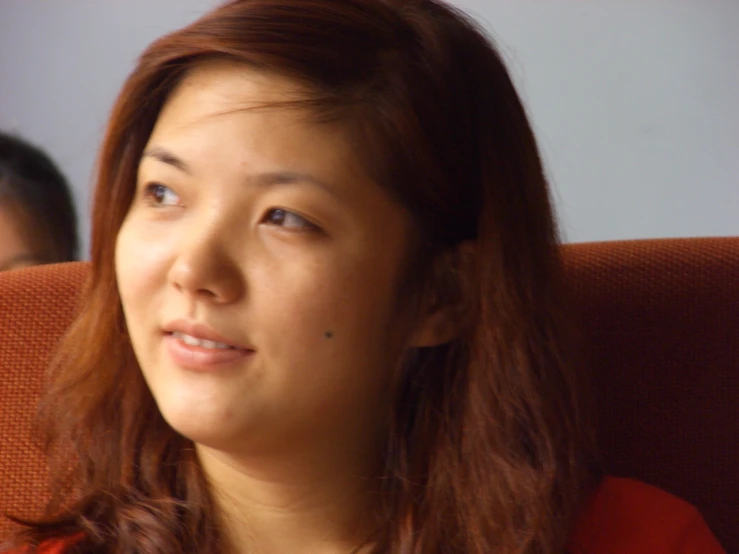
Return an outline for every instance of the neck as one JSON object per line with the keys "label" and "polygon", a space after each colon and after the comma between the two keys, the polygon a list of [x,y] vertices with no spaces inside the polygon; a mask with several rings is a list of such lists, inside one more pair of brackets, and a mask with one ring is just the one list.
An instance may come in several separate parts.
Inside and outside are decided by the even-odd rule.
{"label": "neck", "polygon": [[294,456],[287,462],[258,460],[258,463],[245,457],[198,446],[198,454],[221,511],[226,533],[236,553],[268,554],[289,552],[296,553],[344,554],[366,552],[362,547],[376,528],[377,516],[377,464],[365,457],[350,463],[338,457],[311,460]]}

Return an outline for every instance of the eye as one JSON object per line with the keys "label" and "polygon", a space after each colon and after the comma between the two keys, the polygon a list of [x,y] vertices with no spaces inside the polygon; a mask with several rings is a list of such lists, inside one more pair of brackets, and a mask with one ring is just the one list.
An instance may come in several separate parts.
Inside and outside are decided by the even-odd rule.
{"label": "eye", "polygon": [[269,224],[290,229],[306,231],[318,230],[318,227],[301,216],[287,210],[277,208],[269,209],[262,222]]}
{"label": "eye", "polygon": [[169,188],[159,183],[149,183],[144,187],[143,196],[151,205],[159,207],[160,206],[177,206],[182,204],[178,196]]}

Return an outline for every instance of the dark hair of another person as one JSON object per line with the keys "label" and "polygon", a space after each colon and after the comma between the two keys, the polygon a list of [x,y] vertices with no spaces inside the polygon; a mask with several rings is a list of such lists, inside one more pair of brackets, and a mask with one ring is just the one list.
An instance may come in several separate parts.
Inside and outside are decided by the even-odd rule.
{"label": "dark hair of another person", "polygon": [[461,241],[476,240],[478,251],[468,324],[455,340],[438,347],[420,349],[396,375],[384,476],[379,480],[386,519],[372,539],[376,554],[562,554],[574,517],[593,482],[594,447],[572,321],[564,287],[558,239],[549,193],[531,126],[502,60],[479,26],[452,7],[434,0],[234,0],[188,26],[157,40],[143,53],[114,105],[101,153],[94,203],[90,280],[87,300],[61,351],[54,384],[44,404],[56,474],[62,476],[45,519],[26,528],[25,540],[77,535],[81,538],[70,552],[229,553],[212,493],[190,440],[177,434],[163,419],[142,376],[128,340],[114,269],[115,239],[134,195],[139,159],[165,101],[190,70],[207,60],[224,59],[287,76],[305,85],[306,97],[288,102],[319,121],[343,124],[369,174],[415,216],[421,253],[409,273],[420,291],[440,258]]}
{"label": "dark hair of another person", "polygon": [[49,156],[40,149],[17,137],[0,132],[0,205],[7,206],[24,227],[24,233],[32,243],[34,254],[40,263],[54,263],[76,260],[78,252],[77,217],[69,186],[64,176]]}

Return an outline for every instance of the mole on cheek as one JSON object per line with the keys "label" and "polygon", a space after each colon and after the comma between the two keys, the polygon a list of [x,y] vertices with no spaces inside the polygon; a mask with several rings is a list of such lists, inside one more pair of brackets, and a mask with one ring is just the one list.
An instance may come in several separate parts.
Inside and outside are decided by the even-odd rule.
{"label": "mole on cheek", "polygon": [[326,331],[324,334],[325,338],[329,339],[333,337],[334,335],[333,331]]}

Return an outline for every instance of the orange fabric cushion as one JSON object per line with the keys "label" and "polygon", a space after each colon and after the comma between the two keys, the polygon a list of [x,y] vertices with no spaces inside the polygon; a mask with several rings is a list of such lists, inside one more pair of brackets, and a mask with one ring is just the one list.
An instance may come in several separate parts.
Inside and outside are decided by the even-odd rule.
{"label": "orange fabric cushion", "polygon": [[[0,514],[8,513],[22,517],[38,517],[48,494],[48,484],[46,463],[34,434],[33,423],[44,380],[44,373],[57,343],[73,318],[82,284],[87,274],[87,265],[81,262],[40,266],[0,273],[0,428],[2,435],[0,442]],[[16,526],[4,517],[0,517],[0,542]]]}

